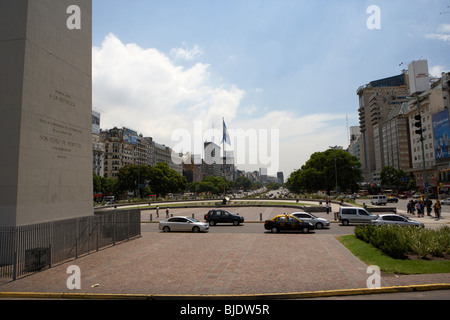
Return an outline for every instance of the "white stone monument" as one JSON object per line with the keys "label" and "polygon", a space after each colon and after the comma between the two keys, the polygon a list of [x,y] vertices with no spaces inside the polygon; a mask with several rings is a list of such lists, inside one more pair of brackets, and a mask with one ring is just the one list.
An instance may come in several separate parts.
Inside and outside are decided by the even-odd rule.
{"label": "white stone monument", "polygon": [[0,152],[0,227],[19,226],[93,215],[92,168],[92,0],[0,0],[0,131],[1,135]]}

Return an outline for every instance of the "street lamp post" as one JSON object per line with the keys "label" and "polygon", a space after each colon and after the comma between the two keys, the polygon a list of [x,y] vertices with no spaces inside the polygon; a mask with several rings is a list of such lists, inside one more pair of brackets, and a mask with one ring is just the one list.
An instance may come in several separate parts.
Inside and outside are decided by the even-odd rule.
{"label": "street lamp post", "polygon": [[337,197],[338,191],[338,186],[337,169],[337,158],[336,151],[338,150],[338,146],[331,147],[331,145],[329,148],[334,150],[335,166],[335,181],[336,195]]}
{"label": "street lamp post", "polygon": [[409,97],[407,98],[414,99],[417,101],[418,116],[417,120],[419,121],[419,126],[415,125],[420,129],[416,130],[416,133],[420,134],[421,147],[422,151],[422,156],[423,176],[423,185],[424,191],[426,196],[425,199],[428,200],[428,191],[427,182],[426,165],[425,154],[424,141],[422,121],[421,101],[426,99],[430,94],[428,94],[422,97],[422,98],[416,93],[413,97]]}

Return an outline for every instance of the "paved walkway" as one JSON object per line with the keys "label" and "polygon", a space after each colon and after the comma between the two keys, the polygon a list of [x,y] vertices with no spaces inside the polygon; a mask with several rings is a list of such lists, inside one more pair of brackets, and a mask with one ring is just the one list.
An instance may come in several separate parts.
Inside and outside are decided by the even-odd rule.
{"label": "paved walkway", "polygon": [[[38,273],[13,281],[0,280],[0,292],[84,293],[91,294],[195,295],[248,295],[366,288],[367,276],[367,266],[347,250],[332,234],[273,234],[262,232],[260,234],[232,234],[208,232],[203,234],[183,233],[164,233],[144,232],[140,238],[114,246]],[[381,287],[446,283],[450,283],[450,273],[425,275],[382,275]],[[268,217],[285,212],[279,208],[241,208],[239,213],[249,220],[258,220],[260,213]],[[81,290],[68,290],[66,283],[68,278],[67,269],[70,265],[78,265],[81,271]],[[174,215],[188,215],[188,208],[171,209]],[[143,212],[143,219],[150,212]]]}

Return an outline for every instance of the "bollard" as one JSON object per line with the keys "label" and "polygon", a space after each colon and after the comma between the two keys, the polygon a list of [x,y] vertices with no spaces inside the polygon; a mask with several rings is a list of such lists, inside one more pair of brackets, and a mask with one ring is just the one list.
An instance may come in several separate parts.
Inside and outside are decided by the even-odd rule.
{"label": "bollard", "polygon": [[195,216],[193,212],[192,217],[194,220],[195,218]]}
{"label": "bollard", "polygon": [[262,221],[262,213],[260,213],[260,221]]}
{"label": "bollard", "polygon": [[150,213],[150,221],[152,221],[152,213]]}

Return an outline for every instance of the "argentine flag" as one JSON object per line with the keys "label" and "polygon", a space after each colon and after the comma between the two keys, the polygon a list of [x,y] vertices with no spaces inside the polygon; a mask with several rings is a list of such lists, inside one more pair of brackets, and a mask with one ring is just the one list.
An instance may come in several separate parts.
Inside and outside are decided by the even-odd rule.
{"label": "argentine flag", "polygon": [[230,145],[231,145],[230,137],[224,120],[223,118],[223,136],[222,143],[225,142]]}

